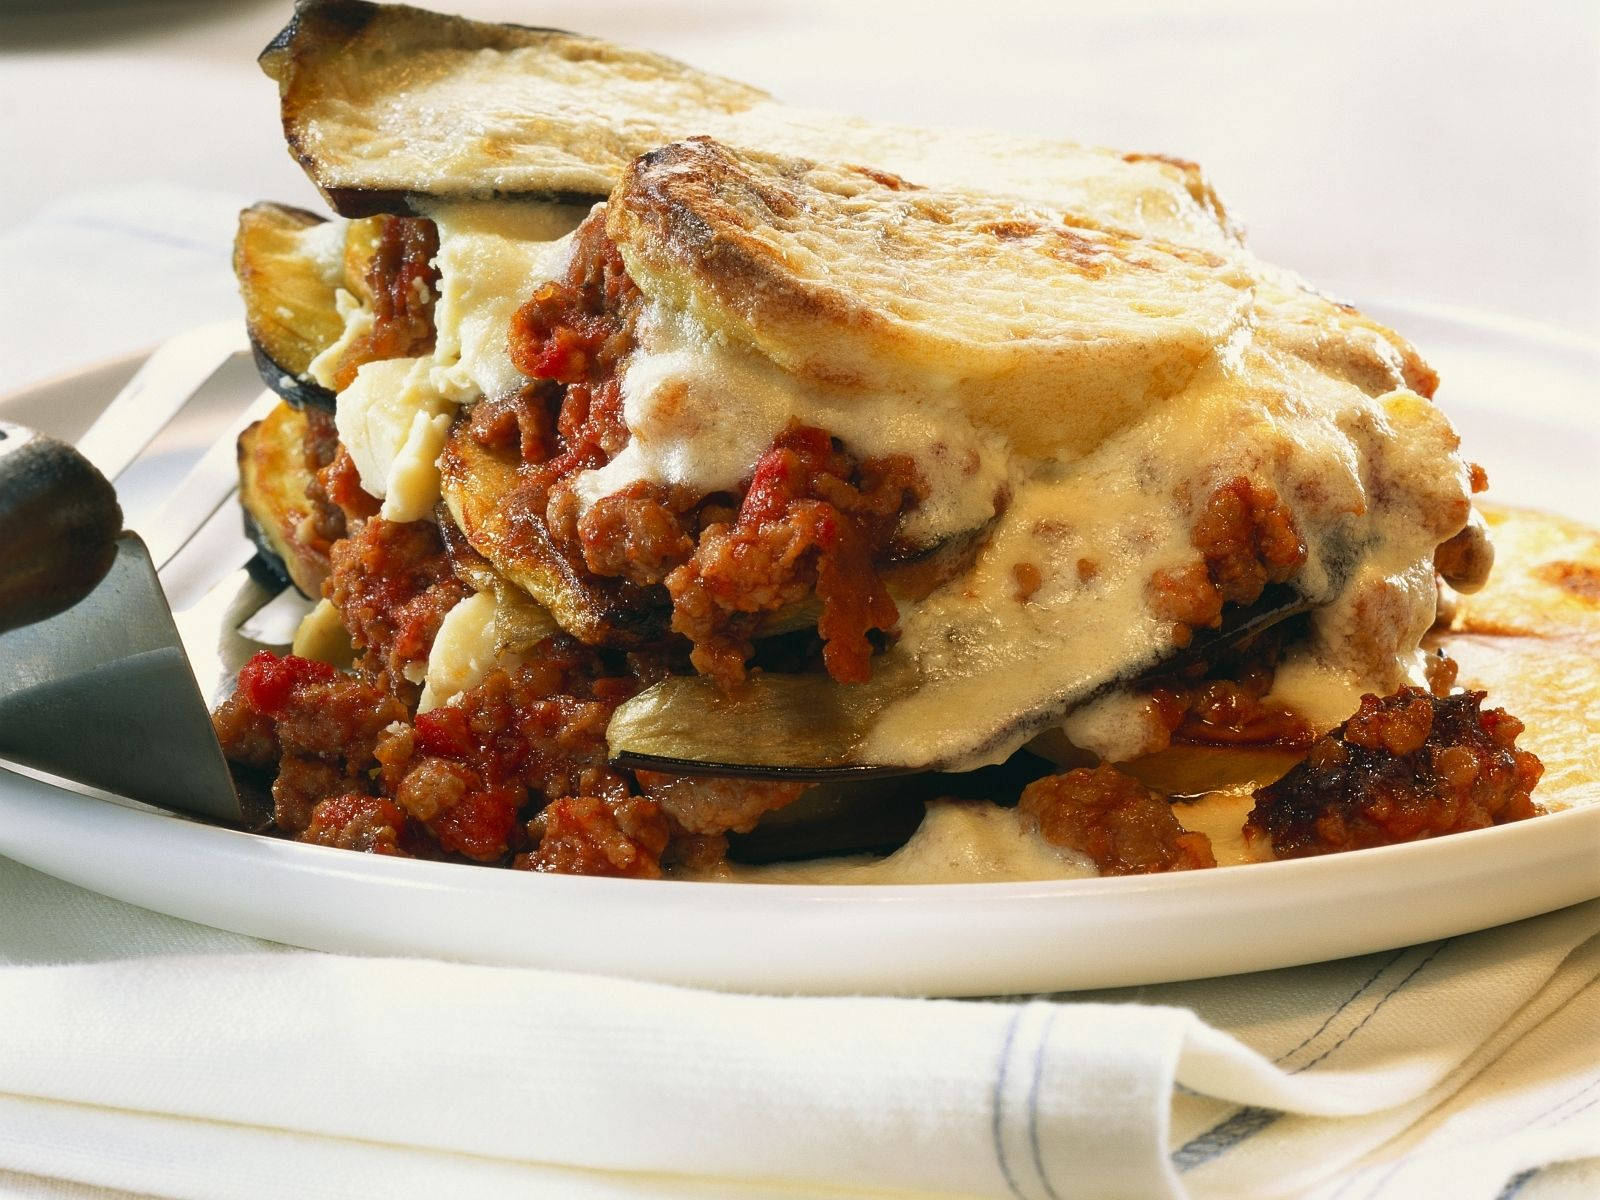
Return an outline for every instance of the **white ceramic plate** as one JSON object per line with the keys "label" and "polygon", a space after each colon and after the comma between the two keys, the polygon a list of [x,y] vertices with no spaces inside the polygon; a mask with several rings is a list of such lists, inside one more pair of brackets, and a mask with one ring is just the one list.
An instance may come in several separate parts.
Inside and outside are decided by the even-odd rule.
{"label": "white ceramic plate", "polygon": [[[366,856],[216,828],[139,806],[77,794],[36,778],[0,771],[0,853],[102,894],[221,928],[327,951],[418,955],[588,971],[726,988],[782,991],[995,994],[1132,985],[1274,968],[1436,939],[1534,915],[1600,895],[1600,803],[1517,824],[1429,841],[1326,857],[1166,875],[1041,883],[898,886],[737,885],[561,877]],[[1600,348],[1577,336],[1512,322],[1417,306],[1371,305],[1367,309],[1411,335],[1446,379],[1440,397],[1473,457],[1488,467],[1496,498],[1600,520],[1593,479],[1600,443],[1592,405]],[[0,415],[70,437],[80,432],[138,364],[132,360],[94,369],[0,402]],[[192,435],[196,454],[214,434],[201,423]],[[241,379],[234,409],[253,399],[254,388]]]}

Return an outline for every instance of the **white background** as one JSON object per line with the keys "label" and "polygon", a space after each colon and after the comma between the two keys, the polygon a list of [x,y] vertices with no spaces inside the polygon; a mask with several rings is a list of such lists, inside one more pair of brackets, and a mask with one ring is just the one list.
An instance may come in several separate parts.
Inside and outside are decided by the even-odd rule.
{"label": "white background", "polygon": [[[755,83],[797,103],[908,121],[1006,127],[1197,159],[1263,253],[1352,298],[1417,298],[1536,318],[1582,331],[1600,329],[1600,10],[1593,0],[1529,0],[1503,5],[1400,0],[1310,4],[1239,0],[1216,3],[872,3],[829,0],[798,3],[440,0],[471,15],[557,26],[641,44]],[[236,201],[263,197],[314,205],[315,194],[281,147],[274,88],[252,61],[290,10],[279,0],[117,4],[0,0],[0,238],[95,191],[150,181],[219,193],[195,227],[210,242],[224,235]],[[146,281],[153,299],[118,314],[75,283],[76,310],[42,315],[38,289],[0,288],[0,388],[131,348],[228,306],[225,274],[210,288]]]}

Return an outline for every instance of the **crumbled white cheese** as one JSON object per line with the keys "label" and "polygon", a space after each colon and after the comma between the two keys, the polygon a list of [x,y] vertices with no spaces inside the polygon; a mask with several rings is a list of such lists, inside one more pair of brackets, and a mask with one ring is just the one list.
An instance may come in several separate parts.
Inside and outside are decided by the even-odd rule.
{"label": "crumbled white cheese", "polygon": [[339,394],[336,410],[336,428],[356,467],[364,490],[386,501],[382,513],[387,520],[406,521],[423,518],[439,499],[438,459],[455,406],[430,390],[426,360],[392,358],[362,365],[349,387]]}
{"label": "crumbled white cheese", "polygon": [[522,660],[514,654],[501,653],[498,649],[497,601],[493,593],[481,592],[466,597],[451,608],[442,621],[428,658],[424,687],[418,711],[426,711],[451,701],[453,697],[477,685],[490,670],[496,667],[514,669]]}
{"label": "crumbled white cheese", "polygon": [[440,499],[441,484],[438,460],[446,441],[452,417],[449,412],[416,411],[405,439],[390,465],[386,485],[386,496],[379,514],[383,519],[396,522],[407,522],[425,518]]}
{"label": "crumbled white cheese", "polygon": [[336,375],[346,352],[353,343],[371,333],[374,322],[373,312],[364,306],[352,293],[341,287],[335,291],[335,302],[338,313],[345,323],[339,338],[324,349],[309,363],[304,375],[312,381],[332,391],[335,387]]}
{"label": "crumbled white cheese", "polygon": [[438,300],[434,314],[437,333],[432,363],[432,386],[440,395],[465,404],[482,397],[497,397],[522,388],[527,381],[513,366],[507,348],[512,315],[543,283],[563,273],[571,256],[569,233],[587,213],[586,207],[508,203],[443,204],[429,211],[439,230],[440,248],[435,260],[440,272]]}
{"label": "crumbled white cheese", "polygon": [[294,655],[340,667],[347,667],[353,659],[353,648],[338,609],[326,598],[320,600],[301,621],[294,635],[291,651]]}
{"label": "crumbled white cheese", "polygon": [[314,263],[320,279],[325,286],[338,287],[344,278],[344,255],[349,222],[341,219],[331,219],[306,227],[299,235],[300,247]]}
{"label": "crumbled white cheese", "polygon": [[[457,405],[516,390],[526,382],[510,361],[506,339],[514,311],[544,282],[564,270],[570,250],[563,238],[587,210],[555,205],[444,205],[432,214],[440,229],[439,294],[435,310],[436,338],[433,354],[418,358],[392,359],[363,364],[337,399],[335,424],[356,466],[363,490],[385,501],[380,516],[391,521],[410,521],[426,517],[440,497],[438,462]],[[332,389],[335,373],[349,346],[373,328],[373,313],[341,287],[335,299],[345,323],[340,338],[312,361],[306,375]]]}

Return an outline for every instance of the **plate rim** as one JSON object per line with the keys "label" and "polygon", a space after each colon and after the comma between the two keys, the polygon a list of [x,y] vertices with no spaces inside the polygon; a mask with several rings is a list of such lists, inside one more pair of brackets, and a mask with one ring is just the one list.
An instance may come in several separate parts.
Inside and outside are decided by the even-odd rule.
{"label": "plate rim", "polygon": [[[184,828],[185,836],[227,847],[254,847],[270,857],[306,855],[302,870],[319,875],[375,876],[405,884],[410,876],[431,887],[467,891],[452,884],[481,879],[491,888],[524,887],[520,880],[536,878],[554,882],[548,886],[614,891],[620,895],[637,889],[674,890],[684,885],[735,895],[749,891],[776,892],[812,902],[825,898],[895,900],[980,892],[987,896],[1069,897],[1108,894],[1186,893],[1236,885],[1240,877],[1275,882],[1285,877],[1313,880],[1342,873],[1353,863],[1383,863],[1398,859],[1471,856],[1462,846],[1474,846],[1485,839],[1554,840],[1592,824],[1594,837],[1600,838],[1600,787],[1585,803],[1517,821],[1447,835],[1329,854],[1218,866],[1212,868],[1116,876],[1087,876],[1046,880],[915,883],[799,883],[676,878],[642,879],[522,871],[476,864],[369,854],[278,838],[73,789],[39,773],[0,762],[0,804],[4,803],[8,779],[20,779],[76,801],[107,806],[127,816],[114,819]],[[1600,858],[1597,854],[1596,884],[1600,887]]]}

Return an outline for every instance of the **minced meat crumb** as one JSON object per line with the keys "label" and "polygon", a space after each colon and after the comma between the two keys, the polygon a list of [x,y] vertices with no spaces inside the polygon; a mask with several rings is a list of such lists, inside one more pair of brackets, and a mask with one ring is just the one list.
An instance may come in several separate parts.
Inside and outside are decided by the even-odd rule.
{"label": "minced meat crumb", "polygon": [[1295,749],[1308,748],[1317,735],[1307,719],[1288,705],[1269,698],[1285,648],[1304,635],[1307,621],[1302,617],[1291,617],[1236,645],[1223,648],[1206,660],[1142,682],[1138,690],[1145,694],[1155,726],[1166,733],[1167,738],[1149,749],[1163,749],[1171,743],[1216,746],[1272,746]]}
{"label": "minced meat crumb", "polygon": [[418,356],[431,352],[435,342],[434,309],[440,275],[434,263],[439,247],[437,228],[430,219],[380,215],[378,235],[365,277],[371,300],[373,327],[367,334],[354,340],[344,351],[335,370],[335,392],[347,388],[362,365],[374,361]]}
{"label": "minced meat crumb", "polygon": [[635,343],[634,329],[643,300],[597,212],[577,229],[566,275],[542,286],[514,317],[509,342],[513,362],[534,382],[518,393],[478,403],[466,418],[465,435],[492,452],[517,455],[517,487],[502,502],[509,528],[560,554],[575,571],[670,593],[672,629],[690,640],[694,667],[731,687],[741,680],[763,620],[783,608],[818,600],[823,665],[838,680],[857,683],[868,678],[872,631],[892,632],[899,616],[875,568],[903,514],[926,494],[910,460],[900,455],[858,462],[844,453],[823,430],[794,426],[776,439],[742,488],[709,495],[640,481],[584,507],[571,489],[575,476],[608,463],[630,440],[622,407],[621,370]]}
{"label": "minced meat crumb", "polygon": [[619,365],[633,348],[635,323],[642,300],[614,244],[605,235],[603,211],[595,213],[576,229],[568,269],[562,279],[546,282],[514,315],[507,343],[517,369],[535,382],[516,395],[475,405],[468,432],[486,448],[495,449],[515,444],[522,464],[518,481],[526,489],[529,512],[541,514],[550,488],[558,479],[604,465],[627,444],[629,434],[624,420]]}
{"label": "minced meat crumb", "polygon": [[1307,560],[1307,547],[1287,506],[1271,488],[1239,475],[1217,487],[1203,503],[1191,529],[1191,539],[1201,559],[1181,567],[1156,571],[1150,582],[1150,601],[1156,615],[1174,622],[1173,636],[1180,647],[1189,644],[1195,629],[1220,626],[1224,603],[1247,605],[1258,599],[1267,584],[1286,582]]}
{"label": "minced meat crumb", "polygon": [[926,494],[910,459],[895,455],[859,463],[836,447],[826,431],[796,424],[781,434],[758,463],[734,520],[706,526],[690,560],[667,577],[666,586],[673,599],[673,629],[695,644],[690,658],[697,670],[732,688],[742,679],[762,618],[814,597],[822,604],[816,627],[823,641],[823,664],[840,682],[863,683],[870,677],[871,631],[893,632],[899,614],[874,565],[891,541],[900,517]]}
{"label": "minced meat crumb", "polygon": [[1188,684],[1171,680],[1151,689],[1150,696],[1158,722],[1171,733],[1171,742],[1198,745],[1238,745],[1306,748],[1315,740],[1315,732],[1305,717],[1289,706],[1265,699],[1273,678],[1270,672],[1247,675],[1240,679],[1204,679]]}
{"label": "minced meat crumb", "polygon": [[[261,651],[241,670],[237,689],[213,714],[213,725],[227,760],[257,770],[277,768],[273,783],[274,825],[285,834],[301,835],[318,826],[311,840],[338,845],[335,825],[317,821],[316,811],[330,800],[369,790],[371,772],[378,762],[378,747],[389,726],[406,718],[406,707],[371,679],[339,672],[323,663]],[[351,822],[343,819],[336,828],[345,829]]]}
{"label": "minced meat crumb", "polygon": [[645,794],[655,801],[687,832],[705,835],[719,835],[731,832],[745,833],[751,831],[765,813],[787,806],[811,785],[803,783],[699,776],[682,776],[639,770],[634,773]]}
{"label": "minced meat crumb", "polygon": [[1017,808],[1025,827],[1034,829],[1050,843],[1089,856],[1103,875],[1126,875],[1214,867],[1216,861],[1206,834],[1183,831],[1168,799],[1111,766],[1103,764],[1092,769],[1082,768],[1038,779],[1024,788]]}
{"label": "minced meat crumb", "polygon": [[376,854],[406,856],[401,844],[404,816],[391,799],[357,792],[351,792],[322,801],[313,811],[309,825],[296,839],[307,843]]}
{"label": "minced meat crumb", "polygon": [[794,798],[802,786],[650,777],[652,786],[670,793],[670,808],[608,761],[605,731],[615,707],[641,687],[639,670],[655,671],[656,664],[586,646],[559,633],[529,648],[524,666],[494,670],[447,705],[416,715],[388,687],[383,671],[344,672],[319,662],[261,651],[241,670],[237,689],[212,717],[226,756],[252,783],[270,770],[275,830],[305,842],[371,852],[514,866],[540,871],[657,877],[665,862],[676,869],[710,870],[726,855],[725,829],[751,825],[761,814]]}
{"label": "minced meat crumb", "polygon": [[333,499],[328,490],[326,473],[341,451],[333,414],[317,406],[306,406],[303,410],[306,422],[301,444],[304,463],[314,478],[307,491],[307,499],[312,506],[310,530],[314,538],[313,548],[325,559],[332,543],[346,536],[348,529],[347,514]]}
{"label": "minced meat crumb", "polygon": [[469,592],[456,576],[438,526],[429,521],[398,523],[372,517],[331,549],[332,570],[323,592],[336,606],[356,648],[365,652],[365,667],[372,675],[384,674],[397,693],[407,692],[407,668],[414,673],[424,665],[434,638],[447,612]]}
{"label": "minced meat crumb", "polygon": [[1500,709],[1479,711],[1485,693],[1468,691],[1441,698],[1419,688],[1404,688],[1388,697],[1364,696],[1355,715],[1311,747],[1306,759],[1276,783],[1258,790],[1244,832],[1252,840],[1266,839],[1279,858],[1299,857],[1404,842],[1524,819],[1541,811],[1529,796],[1544,770],[1536,756],[1514,745],[1523,723]]}
{"label": "minced meat crumb", "polygon": [[273,823],[279,830],[291,834],[303,833],[311,823],[314,810],[322,801],[346,793],[352,784],[342,767],[319,759],[284,753],[271,789],[273,804]]}
{"label": "minced meat crumb", "polygon": [[661,875],[660,861],[670,839],[670,824],[658,805],[645,797],[631,796],[610,800],[596,796],[557,797],[530,824],[530,833],[537,838],[537,849],[517,859],[516,867],[554,873],[652,878]]}
{"label": "minced meat crumb", "polygon": [[376,516],[381,508],[381,501],[371,495],[362,487],[358,468],[346,448],[340,443],[330,463],[316,472],[316,483],[308,494],[316,503],[322,496],[343,514],[347,533],[360,522]]}
{"label": "minced meat crumb", "polygon": [[702,498],[686,489],[638,481],[612,494],[597,499],[580,518],[576,515],[577,497],[568,487],[553,492],[548,517],[552,532],[574,538],[580,546],[585,563],[594,574],[624,578],[642,587],[660,584],[692,555],[698,530],[695,512]]}

